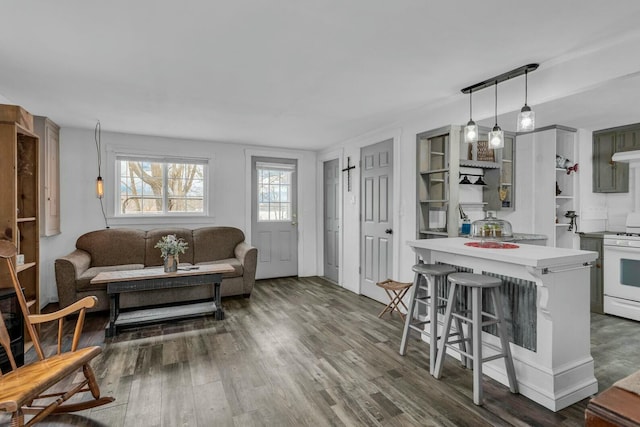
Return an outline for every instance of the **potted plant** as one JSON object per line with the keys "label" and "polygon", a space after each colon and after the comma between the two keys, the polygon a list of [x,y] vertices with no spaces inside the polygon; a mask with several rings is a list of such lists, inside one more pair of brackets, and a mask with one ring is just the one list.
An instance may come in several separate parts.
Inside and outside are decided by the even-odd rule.
{"label": "potted plant", "polygon": [[164,260],[164,272],[173,272],[177,271],[179,260],[179,254],[184,254],[189,244],[182,238],[177,238],[176,234],[171,234],[162,237],[160,241],[158,241],[155,247],[161,249],[161,255]]}

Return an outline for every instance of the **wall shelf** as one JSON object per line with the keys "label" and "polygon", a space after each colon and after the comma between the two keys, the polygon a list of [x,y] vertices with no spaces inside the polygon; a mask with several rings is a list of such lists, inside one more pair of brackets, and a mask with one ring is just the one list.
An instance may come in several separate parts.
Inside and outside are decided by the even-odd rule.
{"label": "wall shelf", "polygon": [[24,218],[17,218],[16,221],[17,223],[30,222],[36,221],[36,217],[26,217]]}

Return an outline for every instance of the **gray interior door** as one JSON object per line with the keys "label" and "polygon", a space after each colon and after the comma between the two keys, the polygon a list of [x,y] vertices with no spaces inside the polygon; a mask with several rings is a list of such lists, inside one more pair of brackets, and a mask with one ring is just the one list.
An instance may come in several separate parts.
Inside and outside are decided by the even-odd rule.
{"label": "gray interior door", "polygon": [[330,161],[324,162],[324,171],[323,175],[324,181],[324,277],[338,284],[339,262],[339,221],[340,217],[339,208],[339,165],[338,158]]}
{"label": "gray interior door", "polygon": [[363,148],[361,152],[361,273],[360,293],[385,303],[389,300],[383,289],[379,288],[375,283],[391,277],[392,271],[392,240],[393,225],[392,221],[393,155],[393,140],[388,140]]}
{"label": "gray interior door", "polygon": [[281,277],[298,276],[298,249],[297,192],[297,160],[289,159],[258,157],[252,157],[252,243],[258,248],[258,258],[256,275],[257,279]]}

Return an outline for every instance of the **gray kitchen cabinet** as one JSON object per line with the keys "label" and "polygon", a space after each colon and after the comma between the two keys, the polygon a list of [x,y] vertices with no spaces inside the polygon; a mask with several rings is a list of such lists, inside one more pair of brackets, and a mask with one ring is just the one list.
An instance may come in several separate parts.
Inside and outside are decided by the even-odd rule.
{"label": "gray kitchen cabinet", "polygon": [[607,130],[593,132],[593,193],[623,193],[628,192],[629,182],[629,168],[628,164],[616,162],[612,161],[612,156],[618,149],[618,141],[622,139],[616,130],[609,129]]}
{"label": "gray kitchen cabinet", "polygon": [[580,249],[585,250],[598,252],[598,257],[595,261],[590,271],[590,288],[591,302],[590,306],[592,312],[604,314],[603,305],[603,286],[604,282],[603,275],[603,235],[600,233],[580,233]]}
{"label": "gray kitchen cabinet", "polygon": [[616,131],[616,150],[620,152],[638,150],[640,150],[640,125],[632,125],[633,127],[625,127],[620,130]]}

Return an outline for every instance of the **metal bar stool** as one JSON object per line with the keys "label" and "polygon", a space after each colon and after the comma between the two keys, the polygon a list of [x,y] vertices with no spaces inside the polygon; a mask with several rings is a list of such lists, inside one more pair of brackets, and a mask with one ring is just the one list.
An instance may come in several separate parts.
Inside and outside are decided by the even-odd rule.
{"label": "metal bar stool", "polygon": [[[507,337],[507,331],[502,308],[502,297],[500,293],[501,280],[490,276],[468,273],[455,273],[449,275],[450,290],[444,320],[444,329],[436,361],[434,377],[439,378],[442,372],[443,363],[447,347],[459,352],[462,357],[471,359],[473,363],[473,400],[476,405],[481,405],[483,400],[482,391],[482,363],[504,357],[510,391],[518,394],[518,389],[513,362]],[[468,325],[470,338],[461,338],[471,342],[472,353],[465,352],[452,346],[460,341],[449,341],[451,323],[454,318],[464,322]],[[484,344],[499,353],[482,359],[482,326],[497,324],[497,329],[501,344],[501,349],[486,342]],[[461,308],[458,299],[458,291],[471,288],[471,306],[465,310]],[[482,311],[482,296],[483,290],[489,292],[495,313],[489,313]],[[484,317],[490,319],[485,321]],[[467,317],[468,313],[472,317]]]}
{"label": "metal bar stool", "polygon": [[[409,332],[414,330],[420,333],[424,332],[424,325],[429,323],[430,367],[430,372],[433,376],[434,371],[437,351],[437,309],[445,305],[438,305],[438,292],[436,280],[440,277],[444,277],[457,271],[455,268],[446,265],[438,264],[416,264],[412,268],[415,274],[413,285],[411,289],[410,300],[402,336],[402,338],[399,352],[401,356],[406,354]],[[423,321],[414,321],[413,316],[417,303],[424,304],[428,309],[429,316],[427,320]],[[424,276],[424,281],[420,280]]]}
{"label": "metal bar stool", "polygon": [[398,282],[390,279],[381,282],[377,282],[376,285],[384,289],[390,300],[386,307],[379,313],[378,317],[381,318],[387,311],[391,316],[395,310],[398,313],[403,321],[405,318],[399,307],[401,304],[407,311],[407,307],[402,300],[407,291],[411,287],[411,283]]}

